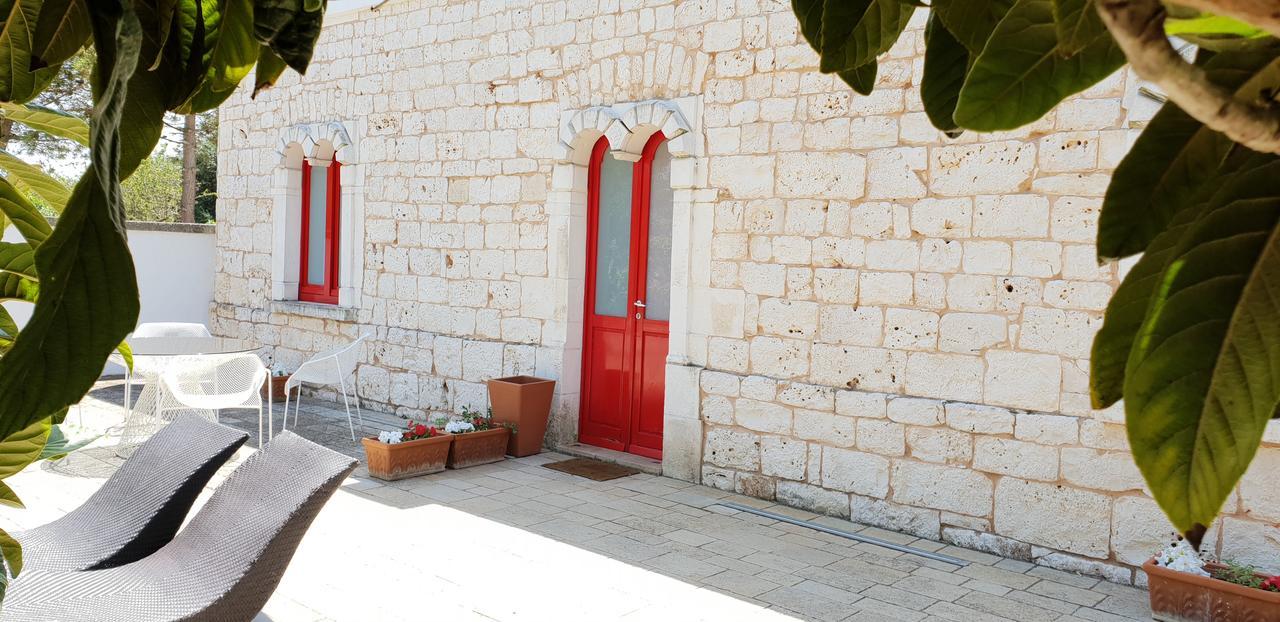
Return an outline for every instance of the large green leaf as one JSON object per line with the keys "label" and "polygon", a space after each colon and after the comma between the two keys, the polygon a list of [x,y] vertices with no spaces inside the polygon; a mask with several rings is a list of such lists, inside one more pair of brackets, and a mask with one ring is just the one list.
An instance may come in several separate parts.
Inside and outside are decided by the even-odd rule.
{"label": "large green leaf", "polygon": [[224,91],[234,89],[249,72],[256,61],[258,49],[258,43],[254,36],[254,17],[252,0],[224,0],[221,22],[216,43],[212,53],[207,84],[211,88],[216,91]]}
{"label": "large green leaf", "polygon": [[0,213],[4,214],[32,247],[38,247],[50,234],[52,229],[43,215],[24,197],[22,193],[6,180],[0,177]]}
{"label": "large green leaf", "polygon": [[9,152],[0,149],[0,170],[3,170],[5,178],[20,190],[31,192],[43,199],[54,211],[61,212],[66,203],[70,191],[59,181],[46,173],[40,168],[27,163]]}
{"label": "large green leaf", "polygon": [[33,35],[31,54],[34,66],[42,67],[59,64],[68,59],[86,43],[91,33],[91,27],[85,0],[43,0],[39,15]]}
{"label": "large green leaf", "polygon": [[1280,263],[1280,240],[1276,239],[1280,217],[1280,160],[1235,176],[1217,190],[1204,213],[1183,235],[1168,262],[1136,338],[1125,373],[1124,395],[1128,432],[1134,458],[1158,502],[1176,528],[1197,537],[1214,517],[1256,453],[1265,425],[1276,412],[1280,392]]}
{"label": "large green leaf", "polygon": [[[1216,178],[1225,159],[1239,147],[1224,135],[1204,126],[1172,103],[1166,103],[1154,117],[1116,169],[1107,190],[1099,219],[1097,251],[1100,258],[1120,258],[1142,252],[1178,212],[1190,205],[1199,186]],[[1204,62],[1205,75],[1219,86],[1235,91],[1239,98],[1254,98],[1280,84],[1280,59],[1276,58],[1276,48],[1217,53]]]}
{"label": "large green leaf", "polygon": [[838,71],[837,76],[847,84],[856,92],[862,95],[870,95],[873,91],[878,69],[878,62],[873,60],[862,66],[853,69]]}
{"label": "large green leaf", "polygon": [[[91,140],[92,163],[75,187],[55,230],[36,250],[37,271],[41,278],[40,293],[32,317],[0,364],[0,436],[5,436],[68,408],[92,387],[105,360],[135,325],[139,306],[135,274],[123,231],[123,210],[117,173],[121,147],[117,141],[127,81],[137,65],[141,36],[137,17],[108,2],[91,4],[98,65],[95,72],[94,91],[97,96]],[[157,97],[156,93],[134,92],[135,97]]]}
{"label": "large green leaf", "polygon": [[286,27],[279,32],[270,44],[271,49],[291,68],[300,73],[305,73],[311,59],[315,44],[321,31],[324,16],[327,6],[327,0],[308,0],[304,7]]}
{"label": "large green leaf", "polygon": [[255,84],[252,94],[253,99],[263,90],[272,86],[283,72],[286,66],[283,60],[268,47],[264,45],[259,48],[258,63],[255,72]]}
{"label": "large green leaf", "polygon": [[[0,301],[7,300],[17,300],[30,302],[28,295],[29,289],[24,282],[36,280],[36,273],[34,253],[29,244],[0,242]],[[17,333],[5,331],[11,339]]]}
{"label": "large green leaf", "polygon": [[864,66],[893,45],[909,21],[915,7],[893,0],[827,0],[823,5],[820,71],[830,73],[852,69]]}
{"label": "large green leaf", "polygon": [[89,146],[89,131],[88,124],[83,120],[67,113],[31,104],[17,104],[4,102],[0,104],[0,110],[7,119],[20,123],[34,129],[56,137],[69,139],[85,146]]}
{"label": "large green leaf", "polygon": [[19,329],[15,321],[4,306],[0,304],[0,338],[6,338],[11,339],[17,335]]}
{"label": "large green leaf", "polygon": [[822,43],[822,30],[823,0],[792,0],[792,8],[798,19],[801,35],[815,51],[821,53]]}
{"label": "large green leaf", "polygon": [[988,44],[975,61],[961,90],[954,118],[960,127],[982,131],[993,131],[1013,129],[1037,120],[1065,98],[1089,87],[1111,74],[1126,62],[1124,55],[1105,29],[1076,54],[1065,56],[1057,48],[1057,31],[1054,23],[1052,0],[1019,0],[997,26]]}
{"label": "large green leaf", "polygon": [[253,7],[254,17],[254,35],[257,41],[265,46],[271,44],[275,39],[293,20],[303,8],[303,0],[256,0]]}
{"label": "large green leaf", "polygon": [[38,459],[49,436],[51,425],[48,418],[42,418],[11,433],[0,441],[0,479],[6,478],[19,472]]}
{"label": "large green leaf", "polygon": [[62,425],[52,425],[46,442],[37,460],[57,460],[92,443],[100,437],[100,435],[90,434],[82,434],[73,439],[67,435]]}
{"label": "large green leaf", "polygon": [[948,30],[938,14],[930,14],[925,31],[926,48],[921,89],[921,99],[926,113],[934,127],[954,137],[961,132],[954,120],[954,114],[960,90],[964,82],[970,56],[968,51]]}
{"label": "large green leaf", "polygon": [[0,593],[1,599],[7,584],[7,579],[2,576],[6,574],[8,578],[13,578],[19,575],[23,567],[23,558],[21,546],[11,535],[0,529],[0,555],[4,562],[6,573],[0,573]]}
{"label": "large green leaf", "polygon": [[179,0],[156,0],[152,6],[138,7],[139,17],[142,24],[145,39],[143,59],[153,58],[148,70],[157,70],[166,58],[164,54],[175,19],[175,14],[178,8]]}
{"label": "large green leaf", "polygon": [[995,29],[1014,4],[1014,0],[935,0],[932,8],[953,35],[975,56],[981,53]]}
{"label": "large green leaf", "polygon": [[58,66],[32,68],[32,50],[33,38],[42,5],[41,0],[0,0],[0,18],[4,19],[0,26],[0,101],[23,103],[30,100],[49,84],[58,71]]}
{"label": "large green leaf", "polygon": [[0,505],[5,505],[10,507],[21,508],[25,507],[21,500],[13,490],[6,484],[0,480]]}

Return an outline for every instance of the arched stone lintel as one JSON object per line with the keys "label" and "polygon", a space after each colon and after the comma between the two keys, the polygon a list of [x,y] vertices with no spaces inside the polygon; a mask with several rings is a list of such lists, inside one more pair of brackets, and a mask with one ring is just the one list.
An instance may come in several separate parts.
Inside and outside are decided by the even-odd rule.
{"label": "arched stone lintel", "polygon": [[595,106],[574,112],[567,112],[563,115],[559,137],[561,150],[560,161],[583,165],[589,164],[591,149],[600,136],[606,137],[615,158],[628,161],[637,161],[647,141],[654,132],[661,130],[668,139],[668,148],[674,157],[685,157],[697,155],[698,147],[696,128],[689,118],[697,119],[696,108],[699,102],[694,98],[683,98],[679,100],[648,100],[640,102],[616,104],[611,106]]}
{"label": "arched stone lintel", "polygon": [[[278,150],[285,165],[290,168],[301,168],[301,157],[305,157],[314,162],[330,162],[341,149],[353,144],[350,135],[345,125],[338,121],[296,124],[288,128],[282,133]],[[295,146],[301,151],[291,148]]]}

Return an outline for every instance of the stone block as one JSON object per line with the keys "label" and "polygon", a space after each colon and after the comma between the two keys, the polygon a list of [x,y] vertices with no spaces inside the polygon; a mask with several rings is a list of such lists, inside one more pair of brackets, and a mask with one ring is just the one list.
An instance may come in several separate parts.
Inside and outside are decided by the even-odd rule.
{"label": "stone block", "polygon": [[887,456],[901,456],[905,454],[905,429],[903,425],[886,419],[858,418],[857,423],[856,444],[860,450]]}
{"label": "stone block", "polygon": [[1065,445],[1076,444],[1079,438],[1079,421],[1077,417],[1028,413],[1020,413],[1016,415],[1015,438],[1044,445]]}
{"label": "stone block", "polygon": [[960,239],[969,237],[972,230],[972,199],[965,197],[947,199],[925,198],[912,205],[910,210],[911,226],[912,230],[928,238]]}
{"label": "stone block", "polygon": [[937,400],[917,398],[899,397],[889,400],[887,408],[888,419],[903,424],[918,426],[933,426],[942,425],[945,421],[943,402]]}
{"label": "stone block", "polygon": [[939,323],[939,350],[964,354],[981,354],[988,348],[1005,344],[1009,334],[1008,321],[1003,315],[975,313],[948,313],[943,315]]}
{"label": "stone block", "polygon": [[821,308],[819,316],[819,340],[829,343],[869,346],[880,346],[883,340],[883,312],[880,307],[868,306],[826,305]]}
{"label": "stone block", "polygon": [[985,241],[964,241],[964,249],[963,270],[969,274],[1007,275],[1010,271],[1012,259],[1012,250],[1008,243],[1001,241]]}
{"label": "stone block", "polygon": [[990,404],[1045,411],[1057,410],[1061,389],[1061,363],[1059,357],[1053,355],[991,350],[986,353],[985,397],[985,401]]}
{"label": "stone block", "polygon": [[903,504],[949,511],[972,516],[989,516],[992,508],[992,483],[987,475],[966,468],[945,466],[912,461],[900,460],[893,466],[893,501]]}
{"label": "stone block", "polygon": [[845,518],[849,518],[849,494],[830,490],[816,486],[790,481],[778,481],[776,488],[776,500],[781,503],[801,509],[825,515]]}
{"label": "stone block", "polygon": [[913,279],[911,274],[907,272],[875,272],[865,271],[860,274],[859,297],[860,304],[869,305],[906,305],[911,303],[913,296]]}
{"label": "stone block", "polygon": [[939,512],[897,504],[880,499],[866,497],[854,494],[850,498],[850,521],[929,539],[938,539],[941,528]]}
{"label": "stone block", "polygon": [[1111,500],[1108,496],[1057,484],[1033,482],[1007,477],[1000,479],[995,496],[995,529],[998,534],[1033,544],[1096,558],[1107,558],[1109,551]]}
{"label": "stone block", "polygon": [[974,454],[973,467],[977,470],[1029,479],[1048,481],[1058,480],[1059,474],[1059,457],[1057,448],[1038,444],[994,437],[979,436],[974,439]]}
{"label": "stone block", "polygon": [[813,382],[832,386],[873,391],[896,392],[900,386],[906,361],[903,353],[889,349],[815,343],[813,347],[813,369],[810,377]]}
{"label": "stone block", "polygon": [[982,397],[982,382],[983,364],[980,358],[956,354],[921,352],[911,352],[908,357],[905,376],[906,389],[909,394],[925,397],[971,401],[979,401]]}
{"label": "stone block", "polygon": [[862,156],[846,153],[806,152],[782,153],[778,158],[777,171],[778,179],[777,192],[780,197],[849,200],[861,198],[864,192],[865,171],[866,163]]}
{"label": "stone block", "polygon": [[973,438],[970,434],[946,428],[913,428],[907,428],[906,441],[912,458],[927,462],[950,464],[967,464],[973,457]]}
{"label": "stone block", "polygon": [[779,434],[789,434],[792,430],[792,414],[791,409],[772,403],[740,398],[735,403],[735,421],[741,426],[755,431]]}
{"label": "stone block", "polygon": [[762,336],[751,339],[750,357],[752,372],[777,378],[794,378],[802,376],[808,372],[810,342],[801,340]]}
{"label": "stone block", "polygon": [[729,428],[713,427],[706,432],[705,455],[708,461],[717,466],[750,471],[758,471],[760,462],[760,437],[752,433]]}
{"label": "stone block", "polygon": [[1006,195],[977,197],[974,210],[973,227],[973,237],[1023,239],[1047,238],[1049,230],[1050,205],[1047,199],[1040,195],[1026,194]]}
{"label": "stone block", "polygon": [[1013,434],[1015,418],[1011,411],[1003,408],[982,405],[958,403],[949,403],[944,407],[948,426],[954,429],[966,432],[985,434]]}
{"label": "stone block", "polygon": [[794,412],[794,433],[796,437],[817,442],[836,447],[853,447],[856,438],[855,419],[841,415],[801,409]]}
{"label": "stone block", "polygon": [[883,345],[888,348],[914,350],[932,350],[936,348],[938,337],[938,315],[932,312],[898,308],[889,308],[885,315],[885,334]]}
{"label": "stone block", "polygon": [[837,414],[845,416],[856,417],[885,418],[887,414],[887,396],[879,393],[870,393],[859,391],[838,390],[836,393],[835,406]]}
{"label": "stone block", "polygon": [[826,488],[880,498],[886,497],[889,490],[889,460],[883,457],[858,451],[832,448],[824,448],[822,462],[822,486]]}
{"label": "stone block", "polygon": [[788,438],[772,436],[766,436],[761,439],[761,471],[764,475],[781,477],[792,480],[804,480],[807,460],[807,445],[804,441]]}
{"label": "stone block", "polygon": [[1176,531],[1154,500],[1145,497],[1127,496],[1116,499],[1113,510],[1111,538],[1111,545],[1118,560],[1139,567],[1171,541]]}
{"label": "stone block", "polygon": [[932,192],[946,196],[971,196],[977,194],[1004,194],[1021,192],[1031,181],[1032,172],[1035,167],[1035,145],[1016,141],[948,145],[932,148],[929,169]]}

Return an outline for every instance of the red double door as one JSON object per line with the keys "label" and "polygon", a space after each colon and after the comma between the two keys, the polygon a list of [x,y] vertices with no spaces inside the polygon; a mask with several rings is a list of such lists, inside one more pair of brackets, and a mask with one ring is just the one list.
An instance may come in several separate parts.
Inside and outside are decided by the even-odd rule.
{"label": "red double door", "polygon": [[579,436],[584,443],[661,459],[665,370],[669,339],[672,201],[670,158],[660,131],[649,140],[638,162],[619,160],[609,153],[604,137],[595,144],[589,172],[588,199],[588,238],[584,325],[583,381]]}

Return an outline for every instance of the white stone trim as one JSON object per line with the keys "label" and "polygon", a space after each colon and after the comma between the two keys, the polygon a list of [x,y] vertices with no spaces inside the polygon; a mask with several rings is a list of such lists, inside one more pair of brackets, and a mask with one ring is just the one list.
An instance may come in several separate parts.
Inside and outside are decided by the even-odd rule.
{"label": "white stone trim", "polygon": [[580,411],[580,401],[587,237],[587,186],[591,153],[598,137],[607,136],[614,157],[636,162],[650,136],[661,129],[668,138],[668,149],[672,156],[671,182],[674,192],[672,239],[670,331],[664,402],[663,473],[687,481],[698,481],[701,475],[702,426],[699,416],[699,367],[691,366],[688,354],[690,315],[702,313],[692,308],[701,302],[690,294],[695,241],[692,229],[699,188],[705,188],[705,165],[700,126],[702,103],[700,95],[671,100],[657,100],[593,107],[561,114],[559,163],[553,169],[546,207],[549,220],[549,274],[557,297],[564,305],[564,321],[549,329],[545,344],[560,351],[559,413],[568,418],[575,433]]}
{"label": "white stone trim", "polygon": [[300,266],[299,246],[301,226],[301,172],[304,158],[316,166],[327,167],[336,157],[341,163],[341,203],[339,253],[339,307],[356,308],[360,307],[364,267],[364,167],[359,150],[358,137],[363,135],[365,121],[361,119],[356,121],[335,121],[293,125],[282,131],[277,150],[280,160],[272,179],[272,256],[271,299],[275,301],[297,300]]}

